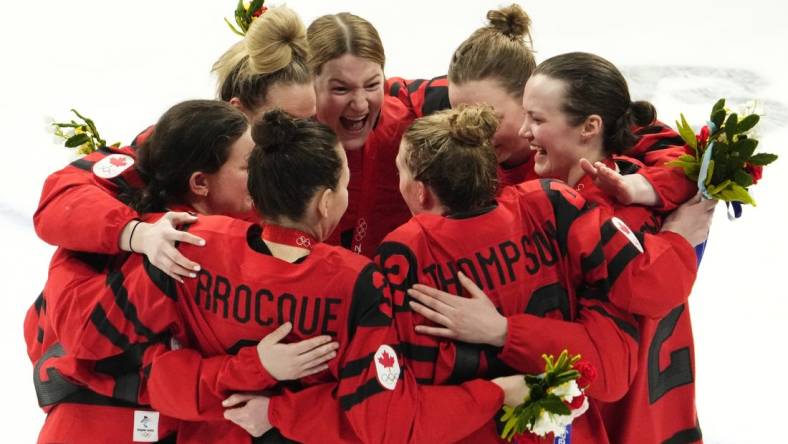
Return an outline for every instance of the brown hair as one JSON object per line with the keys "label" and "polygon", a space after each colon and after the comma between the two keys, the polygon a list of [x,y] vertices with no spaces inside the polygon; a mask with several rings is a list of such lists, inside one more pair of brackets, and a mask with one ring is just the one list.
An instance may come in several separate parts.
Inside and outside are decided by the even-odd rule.
{"label": "brown hair", "polygon": [[293,221],[298,221],[303,217],[309,202],[322,187],[333,189],[337,186],[342,170],[342,161],[337,151],[338,141],[331,129],[313,119],[297,119],[280,110],[274,110],[267,113],[253,125],[252,135],[255,145],[249,157],[248,190],[258,211],[267,218],[275,220],[285,217]]}
{"label": "brown hair", "polygon": [[556,56],[544,61],[536,68],[534,75],[540,74],[555,79],[563,81],[565,85],[563,97],[562,111],[567,114],[571,125],[579,125],[589,116],[593,114],[599,115],[603,122],[603,140],[605,152],[609,154],[621,154],[635,144],[638,139],[630,130],[633,125],[642,126],[647,125],[656,119],[656,110],[650,102],[644,101],[631,102],[627,83],[620,71],[609,61],[594,54],[579,52],[573,52]]}
{"label": "brown hair", "polygon": [[350,54],[379,64],[382,70],[385,65],[385,54],[379,34],[372,24],[363,18],[347,12],[337,14],[325,15],[314,20],[308,27],[307,34],[310,50],[309,65],[316,75],[320,74],[323,65],[327,62],[340,57],[346,54]]}
{"label": "brown hair", "polygon": [[164,211],[167,205],[175,203],[182,203],[189,189],[189,180],[192,174],[197,171],[213,173],[219,170],[229,157],[231,146],[248,130],[249,124],[244,114],[234,107],[224,102],[213,100],[191,100],[177,104],[164,113],[155,126],[152,133],[137,150],[137,168],[146,185],[133,197],[132,206],[139,212]]}
{"label": "brown hair", "polygon": [[459,85],[467,82],[489,79],[496,80],[513,97],[521,98],[525,84],[536,66],[534,56],[530,46],[531,42],[530,29],[531,19],[519,5],[513,4],[504,8],[488,11],[487,16],[490,24],[478,29],[455,50],[449,66],[448,77],[449,81]]}
{"label": "brown hair", "polygon": [[430,187],[450,213],[464,212],[482,208],[492,203],[498,186],[497,173],[497,162],[492,143],[492,137],[497,129],[499,121],[492,107],[485,105],[470,106],[462,105],[454,109],[445,110],[416,120],[403,136],[410,148],[404,162],[413,174],[414,179],[421,181]]}
{"label": "brown hair", "polygon": [[243,40],[237,43],[221,56],[212,69],[218,76],[218,96],[226,102],[236,96],[246,108],[252,110],[257,109],[265,103],[268,89],[276,83],[307,84],[313,79],[307,64],[309,51],[304,26],[294,10],[281,6],[269,10],[253,21]]}

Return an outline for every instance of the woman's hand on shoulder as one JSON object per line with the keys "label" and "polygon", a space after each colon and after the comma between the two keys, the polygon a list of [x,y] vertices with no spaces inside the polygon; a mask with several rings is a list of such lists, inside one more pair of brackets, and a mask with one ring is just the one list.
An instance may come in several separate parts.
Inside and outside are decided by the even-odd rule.
{"label": "woman's hand on shoulder", "polygon": [[201,238],[190,233],[178,230],[177,226],[187,223],[192,223],[197,220],[197,216],[184,212],[167,212],[164,216],[154,223],[150,223],[134,220],[128,223],[121,234],[120,246],[124,250],[145,255],[152,264],[177,281],[183,282],[183,277],[196,277],[196,272],[200,270],[200,266],[182,255],[175,246],[176,242],[181,242],[199,246],[205,245],[205,241]]}

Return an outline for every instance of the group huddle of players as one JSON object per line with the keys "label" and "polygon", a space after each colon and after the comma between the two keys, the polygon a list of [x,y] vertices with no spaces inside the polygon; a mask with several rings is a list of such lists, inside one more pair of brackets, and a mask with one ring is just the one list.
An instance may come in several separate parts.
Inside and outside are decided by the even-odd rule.
{"label": "group huddle of players", "polygon": [[489,22],[457,47],[446,75],[423,81],[383,77],[384,48],[372,23],[350,13],[322,16],[307,27],[287,7],[269,8],[253,21],[244,38],[215,63],[219,100],[193,100],[176,104],[128,146],[100,148],[47,177],[34,222],[41,239],[56,246],[46,285],[25,318],[25,333],[39,404],[48,414],[38,442],[499,442],[499,408],[523,402],[523,373],[542,373],[542,354],[580,353],[600,374],[587,391],[589,410],[572,424],[571,441],[600,443],[700,443],[694,392],[694,348],[687,300],[698,268],[694,248],[708,232],[713,204],[693,199],[698,189],[680,171],[664,165],[684,152],[684,141],[657,119],[653,105],[631,101],[624,77],[610,62],[593,54],[567,53],[536,64],[529,42],[530,19],[517,4],[488,12]]}

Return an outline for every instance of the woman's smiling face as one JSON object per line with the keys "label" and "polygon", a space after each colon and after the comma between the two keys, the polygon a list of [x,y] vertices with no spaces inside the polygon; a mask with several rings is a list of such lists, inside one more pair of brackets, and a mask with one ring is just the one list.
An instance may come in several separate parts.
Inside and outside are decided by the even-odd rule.
{"label": "woman's smiling face", "polygon": [[384,79],[382,67],[377,63],[350,54],[346,54],[324,64],[316,77],[315,84],[317,100],[317,119],[331,128],[337,135],[344,148],[348,150],[353,150],[362,148],[378,117],[384,98]]}

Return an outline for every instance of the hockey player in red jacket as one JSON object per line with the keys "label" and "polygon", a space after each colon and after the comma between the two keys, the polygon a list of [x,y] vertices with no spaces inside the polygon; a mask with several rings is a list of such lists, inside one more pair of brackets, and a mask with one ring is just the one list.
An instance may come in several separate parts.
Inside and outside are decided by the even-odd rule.
{"label": "hockey player in red jacket", "polygon": [[[565,180],[587,198],[623,220],[637,232],[654,232],[662,228],[676,230],[676,222],[691,221],[695,232],[688,237],[690,244],[674,233],[676,249],[685,249],[683,267],[676,267],[670,279],[694,279],[695,255],[689,247],[701,243],[707,236],[715,201],[692,202],[684,205],[663,225],[661,216],[646,207],[635,205],[622,205],[600,190],[597,182],[610,186],[621,179],[612,170],[643,168],[634,160],[614,157],[633,139],[617,116],[627,113],[649,121],[653,120],[653,107],[647,102],[630,103],[626,82],[616,67],[603,58],[588,53],[570,53],[553,57],[540,64],[526,85],[523,101],[526,113],[523,134],[537,150],[536,172],[540,174]],[[694,379],[694,350],[687,291],[679,301],[663,296],[658,302],[652,298],[635,298],[640,302],[626,308],[631,312],[644,315],[638,319],[641,332],[638,373],[632,387],[622,400],[601,406],[607,429],[612,441],[624,443],[659,443],[681,438],[682,442],[698,442],[701,438],[695,406]],[[577,164],[584,158],[585,170]],[[655,308],[667,305],[668,310]],[[567,103],[574,104],[570,112]]]}
{"label": "hockey player in red jacket", "polygon": [[[159,342],[167,338],[153,334],[151,328],[141,321],[136,307],[156,310],[162,302],[152,301],[151,307],[129,306],[129,288],[116,268],[128,255],[115,256],[74,252],[61,248],[53,256],[48,280],[43,293],[28,314],[25,325],[25,335],[31,360],[35,365],[35,383],[40,405],[49,413],[39,438],[41,442],[73,442],[88,439],[103,442],[120,442],[131,440],[136,420],[146,416],[152,437],[165,437],[177,429],[179,423],[144,406],[150,402],[139,392],[140,376],[128,373],[128,367],[141,362],[148,346],[138,342]],[[236,109],[219,101],[190,101],[174,106],[159,121],[159,128],[139,151],[138,168],[148,179],[144,199],[169,199],[173,202],[189,202],[189,206],[180,208],[205,214],[245,212],[252,210],[247,191],[247,157],[253,146],[246,117]],[[233,374],[229,359],[216,359],[212,368]],[[257,353],[253,348],[245,355],[255,364],[259,374],[268,375],[258,362]],[[324,336],[301,344],[305,347],[327,342],[331,337]],[[290,361],[281,348],[273,351],[279,361]],[[133,332],[124,332],[115,326],[126,324],[133,325]],[[146,270],[162,274],[146,261]],[[151,171],[167,172],[151,176],[143,173]],[[96,176],[97,184],[107,179]],[[178,342],[187,343],[186,339],[179,337]],[[160,207],[146,204],[142,207]]]}
{"label": "hockey player in red jacket", "polygon": [[370,258],[385,235],[408,219],[409,213],[398,191],[394,162],[402,133],[413,120],[413,112],[394,97],[384,96],[384,74],[385,56],[383,46],[376,29],[365,19],[349,13],[321,16],[309,26],[307,34],[312,55],[309,66],[314,70],[317,99],[317,119],[330,127],[338,136],[347,153],[351,174],[349,206],[336,231],[326,242],[343,246]]}
{"label": "hockey player in red jacket", "polygon": [[[136,148],[151,133],[149,128],[140,134],[130,146],[118,149],[107,147],[76,161],[48,177],[44,185],[38,208],[34,216],[34,226],[41,239],[51,244],[76,251],[111,254],[129,250],[128,239],[132,228],[136,228],[134,251],[145,254],[158,267],[172,276],[189,276],[198,264],[182,256],[173,246],[174,242],[197,242],[193,237],[179,233],[172,225],[195,218],[182,214],[174,222],[170,216],[155,226],[147,223],[137,224],[139,214],[129,207],[125,199],[141,186],[134,164]],[[311,72],[307,65],[307,44],[304,27],[296,13],[284,6],[272,9],[254,21],[245,38],[229,49],[214,65],[218,80],[218,94],[220,99],[240,109],[252,121],[266,110],[281,108],[295,116],[308,117],[315,114],[315,96]],[[271,52],[290,56],[272,58]],[[264,53],[256,45],[266,48]]]}
{"label": "hockey player in red jacket", "polygon": [[[387,91],[410,107],[417,117],[451,105],[485,103],[492,105],[501,118],[501,125],[494,139],[499,165],[499,179],[502,185],[515,184],[538,177],[534,172],[533,156],[526,140],[517,135],[524,117],[522,106],[523,89],[536,64],[530,45],[530,18],[517,4],[488,12],[489,24],[477,30],[457,48],[452,57],[447,76],[426,81],[420,80],[409,81],[397,78],[387,80]],[[663,165],[683,154],[684,143],[675,131],[658,121],[654,120],[642,126],[633,127],[634,133],[641,138],[627,154],[643,161],[647,166],[624,180],[633,186],[646,187],[645,194],[652,195],[652,189],[659,196],[658,207],[661,211],[671,211],[692,196],[697,190],[680,169],[667,168]],[[619,197],[628,205],[633,197],[626,194]],[[636,194],[634,203],[649,204],[653,202],[639,201],[640,194]]]}

